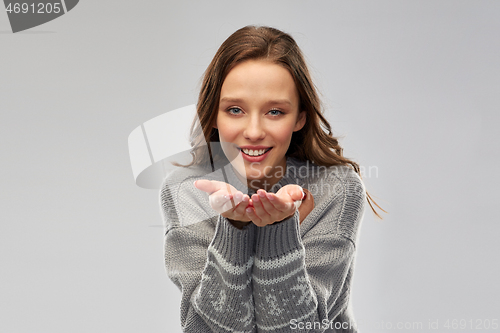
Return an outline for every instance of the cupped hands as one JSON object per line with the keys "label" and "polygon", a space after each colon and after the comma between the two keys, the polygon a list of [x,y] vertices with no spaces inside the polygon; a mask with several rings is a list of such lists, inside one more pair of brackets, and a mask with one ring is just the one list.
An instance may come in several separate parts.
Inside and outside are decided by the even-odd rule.
{"label": "cupped hands", "polygon": [[[281,221],[294,215],[295,210],[299,209],[300,219],[300,223],[307,216],[312,209],[309,204],[300,209],[305,194],[303,190],[300,186],[291,184],[281,188],[276,194],[260,189],[251,198],[247,195],[238,190],[231,185],[224,182],[205,180],[196,180],[194,186],[198,189],[203,191],[209,194],[209,202],[211,207],[220,214],[232,221],[235,226],[240,227],[251,222],[261,227]],[[313,198],[306,189],[309,201]]]}

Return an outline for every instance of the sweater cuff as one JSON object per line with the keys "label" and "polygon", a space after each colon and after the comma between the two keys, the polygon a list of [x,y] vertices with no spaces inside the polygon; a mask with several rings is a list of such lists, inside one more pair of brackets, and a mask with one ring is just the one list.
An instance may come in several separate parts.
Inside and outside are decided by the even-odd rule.
{"label": "sweater cuff", "polygon": [[252,223],[242,229],[238,229],[229,222],[229,220],[221,215],[219,215],[215,233],[211,245],[217,252],[229,261],[238,265],[243,265],[247,263],[250,257],[254,254],[255,242],[256,226]]}
{"label": "sweater cuff", "polygon": [[300,237],[299,226],[299,214],[297,210],[293,216],[281,222],[258,228],[257,235],[255,254],[257,258],[262,258],[266,259],[277,258],[283,255],[298,249],[302,249],[303,245]]}

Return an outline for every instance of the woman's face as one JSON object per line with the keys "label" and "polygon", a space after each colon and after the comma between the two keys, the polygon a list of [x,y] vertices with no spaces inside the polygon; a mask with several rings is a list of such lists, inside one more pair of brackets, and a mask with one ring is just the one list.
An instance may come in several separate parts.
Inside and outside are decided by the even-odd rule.
{"label": "woman's face", "polygon": [[306,122],[305,111],[299,112],[299,99],[296,87],[292,77],[288,70],[277,64],[262,60],[247,60],[237,65],[229,72],[222,85],[216,124],[223,150],[242,180],[246,180],[248,185],[252,188],[262,188],[267,189],[282,178],[286,170],[286,155],[293,132],[301,129]]}

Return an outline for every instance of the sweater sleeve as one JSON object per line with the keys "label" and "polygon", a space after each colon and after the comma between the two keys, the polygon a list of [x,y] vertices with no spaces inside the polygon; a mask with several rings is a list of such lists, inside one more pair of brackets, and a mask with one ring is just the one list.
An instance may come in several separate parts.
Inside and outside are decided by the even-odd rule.
{"label": "sweater sleeve", "polygon": [[[254,259],[253,255],[254,249],[255,227],[249,226],[240,230],[231,225],[227,219],[219,215],[211,219],[191,224],[182,223],[182,218],[172,210],[174,199],[165,187],[162,191],[161,202],[167,230],[165,237],[165,263],[168,276],[180,289],[182,293],[181,304],[181,324],[184,332],[255,332],[254,309],[251,280],[251,272]],[[183,200],[181,204],[190,204]],[[213,220],[216,219],[215,230]]]}
{"label": "sweater sleeve", "polygon": [[363,214],[365,196],[363,187],[355,186],[355,181],[351,184],[344,184],[344,192],[336,198],[332,198],[322,211],[314,210],[310,214],[314,215],[317,220],[314,227],[301,238],[298,212],[292,217],[280,223],[266,226],[258,229],[256,244],[255,260],[252,280],[254,292],[256,324],[260,332],[289,332],[294,329],[303,332],[358,332],[353,322],[337,322],[350,318],[349,297],[355,251],[356,231]]}

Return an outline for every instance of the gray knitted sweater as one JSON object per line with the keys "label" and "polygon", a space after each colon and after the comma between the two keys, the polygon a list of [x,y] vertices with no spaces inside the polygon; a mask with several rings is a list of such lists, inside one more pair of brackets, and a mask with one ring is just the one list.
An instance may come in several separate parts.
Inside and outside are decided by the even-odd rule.
{"label": "gray knitted sweater", "polygon": [[208,202],[208,195],[194,187],[193,182],[198,179],[210,179],[228,182],[244,193],[255,194],[237,179],[230,165],[211,173],[199,169],[179,168],[165,179],[160,194],[161,209],[166,228],[165,239],[165,263],[168,276],[182,290],[181,323],[184,332],[357,332],[350,301],[356,246],[366,200],[364,185],[358,175],[348,166],[321,167],[287,157],[287,170],[284,176],[270,191],[275,193],[284,185],[297,184],[309,190],[314,197],[315,207],[300,225],[298,212],[284,221],[263,227],[258,227],[251,223],[242,229],[237,229],[225,218],[213,211]]}

